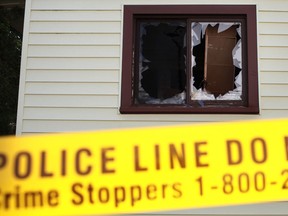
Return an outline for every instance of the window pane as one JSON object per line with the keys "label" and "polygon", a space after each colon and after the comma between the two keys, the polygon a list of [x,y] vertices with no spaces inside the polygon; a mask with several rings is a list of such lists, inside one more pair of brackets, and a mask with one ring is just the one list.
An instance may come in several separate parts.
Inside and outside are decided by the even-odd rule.
{"label": "window pane", "polygon": [[227,22],[223,23],[195,22],[191,23],[192,65],[191,100],[242,100],[242,75],[241,71],[242,67],[242,59],[241,52],[242,48],[241,41],[241,23],[231,23]]}
{"label": "window pane", "polygon": [[186,76],[186,65],[185,61],[186,55],[186,21],[151,21],[153,22],[141,21],[139,27],[139,56],[138,75],[139,73],[137,103],[158,104],[181,104],[185,102]]}

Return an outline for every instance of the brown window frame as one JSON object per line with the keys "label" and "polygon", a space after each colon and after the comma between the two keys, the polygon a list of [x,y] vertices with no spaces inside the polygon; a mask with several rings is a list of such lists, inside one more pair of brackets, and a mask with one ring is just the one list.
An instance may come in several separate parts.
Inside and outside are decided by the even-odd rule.
{"label": "brown window frame", "polygon": [[[120,113],[125,114],[131,114],[135,113],[144,114],[186,114],[190,113],[209,114],[259,114],[259,108],[258,82],[257,45],[257,30],[256,5],[124,5],[124,12],[123,35],[122,77],[121,86],[121,98]],[[134,103],[135,81],[135,64],[134,60],[136,35],[136,21],[143,18],[160,19],[180,18],[191,19],[199,21],[240,21],[244,28],[242,28],[243,40],[242,51],[243,71],[242,79],[243,89],[243,99],[240,101],[205,101],[205,106],[200,106],[198,101],[192,101],[189,96],[186,103],[181,105],[165,104],[156,104],[152,105],[148,104],[138,104]],[[187,91],[189,91],[189,85],[187,85]]]}

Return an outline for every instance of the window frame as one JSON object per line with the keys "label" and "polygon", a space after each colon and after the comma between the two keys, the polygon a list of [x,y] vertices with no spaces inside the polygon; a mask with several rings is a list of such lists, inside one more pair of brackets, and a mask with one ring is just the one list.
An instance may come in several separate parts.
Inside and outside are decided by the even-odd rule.
{"label": "window frame", "polygon": [[[259,114],[258,77],[257,38],[257,30],[256,5],[124,5],[123,34],[122,78],[121,87],[121,98],[120,113],[125,114],[186,114],[190,113],[201,114]],[[197,101],[193,101],[188,97],[186,104],[177,105],[171,104],[135,104],[133,92],[135,91],[134,68],[136,63],[135,59],[135,47],[136,23],[137,19],[142,19],[143,17],[152,18],[179,18],[183,17],[186,19],[193,17],[195,21],[208,19],[206,18],[211,16],[211,21],[217,20],[222,17],[226,20],[235,20],[235,16],[241,18],[244,25],[242,29],[242,34],[245,34],[242,53],[243,66],[247,73],[241,73],[246,82],[242,81],[247,92],[243,94],[245,105],[239,105],[239,101],[227,101],[231,104],[229,106],[222,101],[212,101],[214,102],[205,101],[207,105],[202,106],[196,105]],[[187,87],[187,93],[190,87]]]}

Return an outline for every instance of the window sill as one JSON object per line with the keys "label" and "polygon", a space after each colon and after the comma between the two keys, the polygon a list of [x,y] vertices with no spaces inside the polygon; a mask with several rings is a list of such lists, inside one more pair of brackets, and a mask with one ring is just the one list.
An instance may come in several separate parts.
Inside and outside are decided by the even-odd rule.
{"label": "window sill", "polygon": [[259,114],[259,109],[257,106],[253,107],[253,106],[248,107],[240,106],[235,107],[219,106],[212,106],[212,105],[204,107],[194,107],[187,105],[172,105],[174,106],[168,105],[132,105],[134,106],[124,107],[122,106],[120,109],[120,113],[123,114]]}

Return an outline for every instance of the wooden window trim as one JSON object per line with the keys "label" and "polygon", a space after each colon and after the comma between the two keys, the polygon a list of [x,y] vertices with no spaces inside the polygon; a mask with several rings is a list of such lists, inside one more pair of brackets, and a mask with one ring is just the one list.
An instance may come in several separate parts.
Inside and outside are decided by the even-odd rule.
{"label": "wooden window trim", "polygon": [[[122,72],[121,95],[121,101],[120,112],[123,114],[133,114],[137,113],[146,114],[150,113],[167,114],[169,113],[174,114],[186,114],[190,113],[201,114],[259,114],[258,77],[257,50],[257,34],[256,5],[170,5],[166,6],[158,5],[124,5],[123,43]],[[228,106],[223,103],[223,101],[217,102],[213,102],[211,106],[194,106],[190,104],[178,105],[165,105],[159,104],[155,105],[141,104],[135,104],[133,95],[134,87],[133,83],[134,61],[133,57],[135,37],[134,39],[134,33],[136,26],[135,20],[140,17],[145,17],[170,18],[174,16],[193,17],[210,16],[212,20],[216,16],[224,15],[228,20],[230,16],[240,16],[244,18],[246,26],[246,46],[243,46],[243,53],[246,54],[244,59],[247,73],[244,73],[242,78],[246,80],[247,85],[246,87],[247,91],[245,100],[246,104],[242,106]],[[237,101],[228,101],[237,104]]]}

